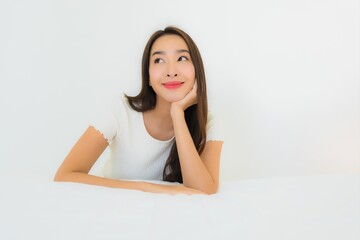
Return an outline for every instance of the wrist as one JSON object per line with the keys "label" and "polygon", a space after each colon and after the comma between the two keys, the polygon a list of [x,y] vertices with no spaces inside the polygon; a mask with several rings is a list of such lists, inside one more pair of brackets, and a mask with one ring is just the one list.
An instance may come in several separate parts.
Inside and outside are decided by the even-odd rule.
{"label": "wrist", "polygon": [[173,120],[180,117],[184,117],[184,111],[181,107],[176,104],[172,103],[174,104],[171,105],[170,114]]}

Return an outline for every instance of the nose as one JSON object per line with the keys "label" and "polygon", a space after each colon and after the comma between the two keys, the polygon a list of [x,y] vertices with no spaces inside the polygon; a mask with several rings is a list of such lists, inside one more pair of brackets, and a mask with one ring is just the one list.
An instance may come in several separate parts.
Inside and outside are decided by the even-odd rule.
{"label": "nose", "polygon": [[174,74],[167,74],[168,77],[175,77],[179,74],[176,73]]}
{"label": "nose", "polygon": [[167,77],[174,77],[178,76],[177,70],[174,63],[170,63],[167,70]]}

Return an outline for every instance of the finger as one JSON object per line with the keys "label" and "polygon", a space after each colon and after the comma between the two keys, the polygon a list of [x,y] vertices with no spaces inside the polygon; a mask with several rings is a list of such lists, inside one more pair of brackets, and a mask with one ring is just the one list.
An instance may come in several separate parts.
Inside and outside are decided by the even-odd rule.
{"label": "finger", "polygon": [[197,82],[195,79],[195,83],[193,89],[194,96],[196,99],[195,100],[195,104],[197,101],[197,94],[198,96],[197,89]]}
{"label": "finger", "polygon": [[193,88],[196,93],[197,90],[197,80],[195,78],[195,82]]}

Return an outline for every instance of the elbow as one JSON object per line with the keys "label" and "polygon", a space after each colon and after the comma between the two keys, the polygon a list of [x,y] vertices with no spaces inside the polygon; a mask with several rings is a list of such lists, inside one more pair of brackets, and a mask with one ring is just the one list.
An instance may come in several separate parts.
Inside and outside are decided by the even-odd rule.
{"label": "elbow", "polygon": [[197,190],[203,194],[208,195],[212,195],[217,193],[219,188],[219,184],[217,183],[218,184],[213,183],[205,185],[204,185],[201,187],[196,187],[188,185],[185,182],[184,185],[186,187],[192,188]]}
{"label": "elbow", "polygon": [[205,194],[209,195],[213,195],[217,193],[217,191],[211,191]]}
{"label": "elbow", "polygon": [[54,182],[59,182],[64,181],[62,176],[60,175],[62,174],[56,173],[53,179]]}
{"label": "elbow", "polygon": [[66,174],[66,170],[65,172],[62,166],[60,166],[57,170],[53,178],[53,181],[56,182],[60,182],[64,181],[65,176]]}
{"label": "elbow", "polygon": [[208,193],[206,194],[211,195],[212,195],[217,193],[219,189],[219,181],[215,181],[217,182],[213,182],[213,183],[209,189],[208,188]]}
{"label": "elbow", "polygon": [[204,194],[208,195],[212,195],[217,193],[219,188],[219,185],[218,184],[214,184],[210,186],[209,186],[205,189],[201,190]]}
{"label": "elbow", "polygon": [[58,170],[55,175],[53,179],[54,182],[62,182],[66,181],[66,173],[64,173]]}
{"label": "elbow", "polygon": [[207,195],[212,195],[217,193],[218,191],[218,187],[212,187],[214,188],[207,189],[204,193]]}
{"label": "elbow", "polygon": [[[78,182],[81,178],[84,173],[83,172],[79,172],[73,171],[69,172],[65,171],[61,171],[59,170],[55,175],[53,179],[54,182]],[[85,174],[87,174],[86,172]]]}

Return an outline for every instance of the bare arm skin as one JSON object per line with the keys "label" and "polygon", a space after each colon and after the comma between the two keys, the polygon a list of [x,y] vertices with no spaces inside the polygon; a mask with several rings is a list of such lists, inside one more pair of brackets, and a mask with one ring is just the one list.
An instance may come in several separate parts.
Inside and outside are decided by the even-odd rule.
{"label": "bare arm skin", "polygon": [[218,141],[211,141],[207,142],[203,152],[200,157],[195,147],[183,116],[182,117],[180,111],[176,117],[174,117],[174,128],[176,141],[184,186],[200,190],[208,194],[213,194],[218,191],[219,183],[220,154],[222,147],[222,142]]}
{"label": "bare arm skin", "polygon": [[159,193],[178,194],[182,193],[189,194],[204,194],[201,191],[187,187],[184,185],[166,185],[143,182],[138,182],[119,180],[111,179],[90,175],[88,173],[97,160],[104,151],[108,145],[107,141],[97,130],[92,127],[89,127],[73,147],[58,170],[53,181],[75,182],[95,185],[109,187],[118,188],[139,190],[148,192]]}
{"label": "bare arm skin", "polygon": [[196,97],[197,85],[195,82],[193,89],[185,96],[186,97],[178,102],[172,103],[170,112],[172,117],[177,148],[179,156],[180,164],[184,186],[199,190],[208,194],[213,194],[218,191],[219,183],[220,156],[223,142],[221,141],[210,141],[206,143],[204,150],[200,157],[193,142],[184,117],[184,110],[190,106],[196,103]]}

